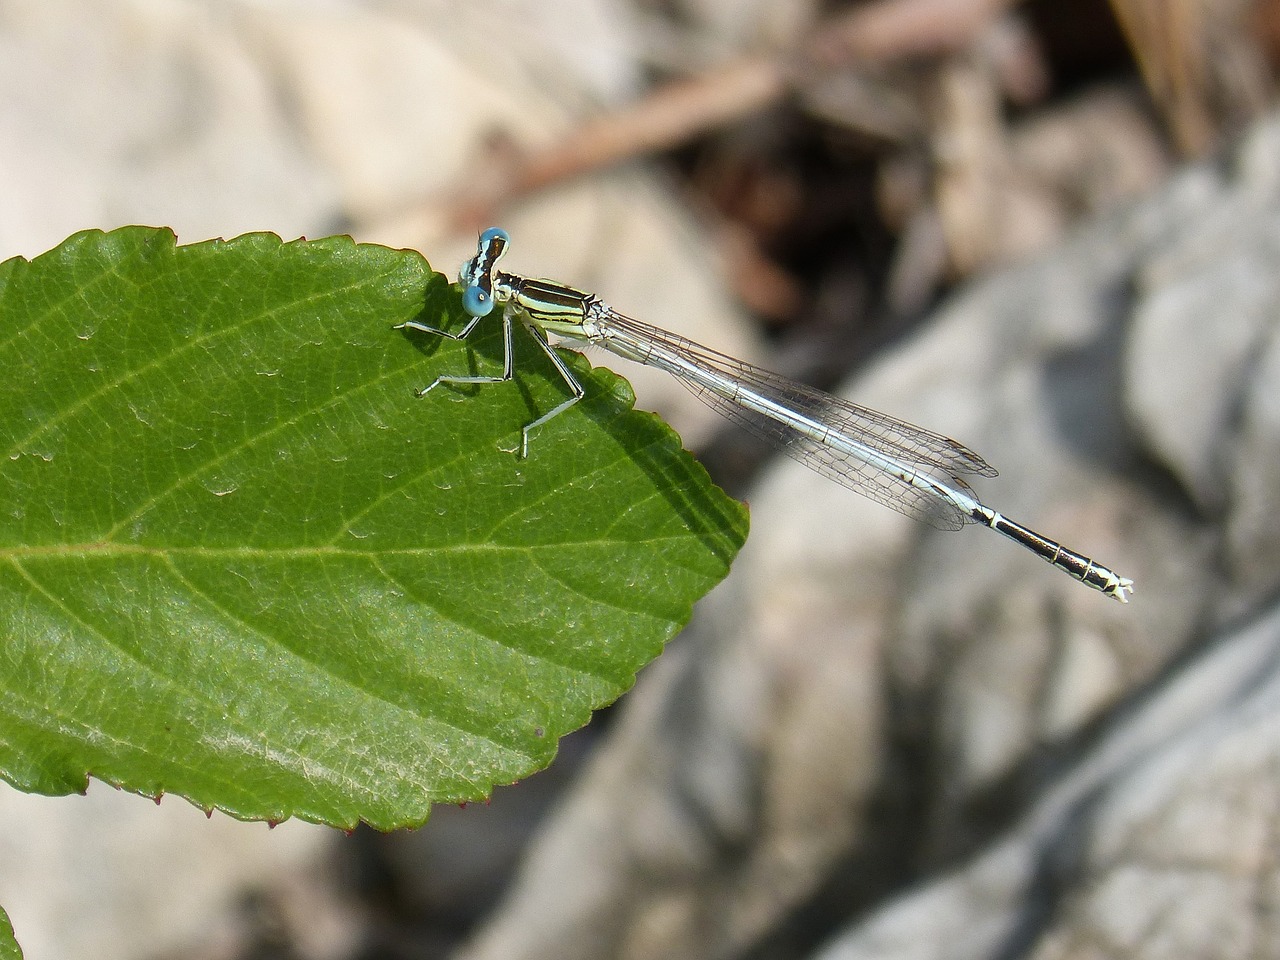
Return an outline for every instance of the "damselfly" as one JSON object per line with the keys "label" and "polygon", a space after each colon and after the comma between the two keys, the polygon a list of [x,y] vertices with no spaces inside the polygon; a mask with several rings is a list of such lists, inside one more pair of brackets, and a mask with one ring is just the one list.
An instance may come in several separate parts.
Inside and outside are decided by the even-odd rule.
{"label": "damselfly", "polygon": [[766,439],[809,468],[888,507],[940,529],[957,530],[969,522],[985,525],[1027,548],[1056,567],[1113,598],[1125,603],[1133,581],[1007,518],[979,501],[961,475],[996,476],[996,471],[977,454],[952,439],[795,382],[618,313],[594,295],[551,281],[498,272],[495,266],[509,245],[509,234],[495,226],[480,235],[477,254],[460,268],[464,308],[472,318],[458,334],[410,320],[401,326],[463,340],[498,302],[503,304],[504,361],[501,376],[440,376],[418,392],[421,397],[439,385],[505,382],[513,377],[513,320],[518,319],[537,342],[571,392],[569,397],[522,428],[520,456],[527,456],[530,434],[582,399],[584,389],[548,341],[546,334],[596,344],[623,358],[666,371],[721,414]]}

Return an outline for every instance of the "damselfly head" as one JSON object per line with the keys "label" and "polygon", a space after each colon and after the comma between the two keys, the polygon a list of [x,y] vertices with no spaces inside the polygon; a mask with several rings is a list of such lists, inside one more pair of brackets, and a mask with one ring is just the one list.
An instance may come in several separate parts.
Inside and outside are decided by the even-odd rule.
{"label": "damselfly head", "polygon": [[458,276],[458,282],[465,288],[471,287],[477,284],[485,271],[482,265],[482,255],[478,255],[463,262],[459,269]]}
{"label": "damselfly head", "polygon": [[459,281],[463,288],[463,308],[473,317],[485,316],[492,311],[494,303],[492,291],[494,270],[497,262],[505,253],[510,240],[508,232],[498,227],[490,227],[480,235],[476,255],[463,263],[459,271]]}

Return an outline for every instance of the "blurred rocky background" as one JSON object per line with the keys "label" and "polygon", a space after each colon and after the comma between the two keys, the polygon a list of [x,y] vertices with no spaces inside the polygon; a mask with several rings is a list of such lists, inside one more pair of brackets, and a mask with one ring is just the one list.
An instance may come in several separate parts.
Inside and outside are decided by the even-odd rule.
{"label": "blurred rocky background", "polygon": [[667,958],[1211,958],[1280,956],[1280,113],[1275,112],[1280,13],[1277,0],[470,0],[0,0],[0,257],[38,255],[78,229],[144,223],[173,226],[182,242],[268,229],[289,238],[339,233],[420,250],[445,273],[474,248],[475,229],[500,221],[514,234],[510,268],[589,288],[636,316],[965,441],[1003,471],[978,491],[990,504],[1135,578],[1138,592],[1127,607],[1101,597],[988,532],[936,533],[862,499],[731,432],[671,382],[610,360],[752,510],[753,534],[732,574],[629,696],[565,742],[553,767],[478,807],[440,809],[422,830],[391,835],[209,819],[174,797],[159,806],[94,783],[86,797],[30,798],[0,787],[0,896],[30,960],[295,960]]}

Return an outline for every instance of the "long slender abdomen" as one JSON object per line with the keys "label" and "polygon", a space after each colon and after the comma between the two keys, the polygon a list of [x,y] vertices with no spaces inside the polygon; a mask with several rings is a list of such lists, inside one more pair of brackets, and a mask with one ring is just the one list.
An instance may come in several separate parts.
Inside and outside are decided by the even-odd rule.
{"label": "long slender abdomen", "polygon": [[1040,556],[1052,565],[1081,581],[1122,602],[1127,602],[1127,592],[1131,592],[1133,587],[1132,581],[1116,574],[1108,568],[1081,554],[1077,553],[979,503],[972,515],[976,521],[981,522]]}

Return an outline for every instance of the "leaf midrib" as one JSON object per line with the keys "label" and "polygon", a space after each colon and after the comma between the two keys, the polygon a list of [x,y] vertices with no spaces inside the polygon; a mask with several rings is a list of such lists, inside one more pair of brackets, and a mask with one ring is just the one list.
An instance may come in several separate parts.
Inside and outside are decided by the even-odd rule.
{"label": "leaf midrib", "polygon": [[415,547],[390,547],[382,549],[352,549],[326,544],[311,546],[277,547],[243,546],[216,547],[206,546],[157,546],[98,541],[70,544],[29,545],[0,548],[0,561],[16,563],[28,559],[87,556],[112,558],[118,556],[152,556],[158,558],[181,556],[195,557],[308,558],[319,556],[332,556],[365,559],[392,556],[430,556],[445,553],[487,553],[532,554],[549,550],[558,551],[575,547],[592,547],[617,544],[632,545],[643,543],[649,544],[683,540],[681,533],[647,537],[640,541],[622,538],[599,538],[577,541],[559,541],[549,544],[512,545],[484,542]]}

